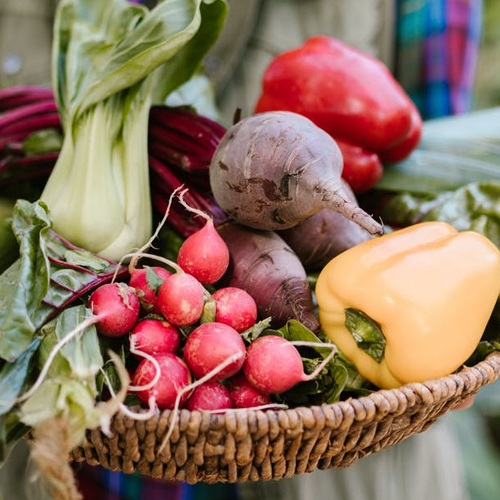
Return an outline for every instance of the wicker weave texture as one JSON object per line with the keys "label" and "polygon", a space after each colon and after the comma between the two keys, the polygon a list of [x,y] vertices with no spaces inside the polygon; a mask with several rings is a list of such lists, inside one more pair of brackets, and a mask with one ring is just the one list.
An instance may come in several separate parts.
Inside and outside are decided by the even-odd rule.
{"label": "wicker weave texture", "polygon": [[320,469],[348,467],[360,458],[395,444],[426,429],[457,404],[500,377],[500,353],[495,353],[476,365],[444,378],[424,383],[408,384],[398,389],[378,391],[366,397],[327,405],[281,410],[254,411],[250,410],[229,411],[224,414],[181,410],[169,440],[160,453],[158,451],[174,414],[169,410],[147,421],[136,421],[120,414],[113,419],[113,437],[107,437],[98,430],[88,432],[86,443],[72,452],[72,460],[130,473],[137,471],[151,477],[195,483],[236,482],[279,479]]}

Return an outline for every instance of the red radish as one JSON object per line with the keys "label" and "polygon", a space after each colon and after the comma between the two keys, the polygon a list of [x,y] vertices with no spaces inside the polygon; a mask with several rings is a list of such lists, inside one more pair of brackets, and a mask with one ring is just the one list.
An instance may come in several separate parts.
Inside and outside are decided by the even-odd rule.
{"label": "red radish", "polygon": [[203,312],[204,303],[205,299],[203,287],[197,279],[192,276],[181,271],[174,274],[165,279],[159,290],[157,304],[162,314],[167,320],[170,323],[177,326],[187,326],[196,323],[200,318]]}
{"label": "red radish", "polygon": [[192,275],[205,285],[212,284],[219,280],[224,274],[229,264],[229,252],[227,246],[214,228],[213,220],[209,219],[203,228],[190,236],[185,240],[179,250],[177,261],[181,268],[186,272]]}
{"label": "red radish", "polygon": [[[157,306],[157,291],[151,288],[147,278],[148,268],[141,268],[139,269],[134,269],[130,276],[129,285],[135,289],[141,304],[141,309],[147,313],[159,314],[160,312]],[[158,277],[162,281],[172,274],[172,273],[163,267],[153,266],[149,269],[151,269]]]}
{"label": "red radish", "polygon": [[228,388],[233,404],[235,408],[248,408],[261,406],[270,404],[272,402],[270,396],[258,390],[249,383],[242,372],[239,372],[228,380]]}
{"label": "red radish", "polygon": [[96,328],[99,334],[110,337],[118,337],[129,333],[139,318],[140,308],[139,300],[133,288],[123,283],[109,283],[100,286],[91,295],[89,301],[89,306],[97,317],[100,317],[96,323]]}
{"label": "red radish", "polygon": [[189,336],[184,347],[184,358],[191,372],[199,379],[219,366],[230,357],[240,354],[240,356],[214,376],[211,380],[221,380],[231,376],[238,372],[241,368],[245,359],[245,345],[243,340],[239,333],[231,327],[222,323],[210,322],[198,326]]}
{"label": "red radish", "polygon": [[253,326],[257,320],[257,306],[255,301],[249,293],[237,287],[226,287],[218,290],[212,294],[212,298],[215,302],[215,321],[226,324],[232,327],[238,332],[242,332]]}
{"label": "red radish", "polygon": [[183,197],[187,190],[180,192],[179,199],[180,203],[189,211],[203,217],[206,221],[204,226],[199,230],[191,235],[184,241],[179,250],[177,258],[177,263],[183,270],[196,278],[204,285],[212,284],[219,280],[227,270],[229,263],[229,251],[227,245],[215,229],[212,218],[202,211],[195,208],[191,207],[184,201]]}
{"label": "red radish", "polygon": [[247,350],[247,358],[242,369],[248,381],[258,390],[267,394],[276,394],[284,392],[290,389],[300,382],[311,379],[304,373],[302,360],[299,352],[291,342],[281,337],[274,335],[266,335],[258,338],[251,343]]}
{"label": "red radish", "polygon": [[[154,386],[148,389],[135,392],[142,402],[148,403],[150,398],[154,398],[159,409],[170,409],[174,408],[177,396],[182,389],[190,384],[192,379],[188,368],[182,359],[171,353],[165,353],[159,355],[155,358],[160,369],[159,379]],[[149,359],[144,359],[138,366],[134,374],[133,383],[135,387],[147,386],[157,375],[157,368]],[[180,397],[180,404],[186,401],[189,396],[188,391]]]}
{"label": "red radish", "polygon": [[138,322],[134,327],[130,336],[130,341],[134,348],[139,351],[153,356],[167,352],[174,353],[179,349],[181,340],[180,332],[177,328],[166,321],[150,318],[146,318]]}
{"label": "red radish", "polygon": [[218,381],[208,381],[196,387],[184,405],[184,408],[191,411],[196,410],[215,410],[228,409],[233,407],[233,405],[229,390]]}

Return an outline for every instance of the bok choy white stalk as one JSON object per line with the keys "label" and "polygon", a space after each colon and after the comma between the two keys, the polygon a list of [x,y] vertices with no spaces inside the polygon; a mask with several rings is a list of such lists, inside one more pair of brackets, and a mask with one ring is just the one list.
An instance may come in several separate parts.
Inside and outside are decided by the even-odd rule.
{"label": "bok choy white stalk", "polygon": [[54,29],[52,82],[64,132],[64,140],[58,160],[41,196],[50,211],[54,229],[73,243],[108,258],[118,260],[125,254],[143,245],[150,237],[152,230],[152,214],[148,168],[147,136],[149,111],[152,104],[164,101],[168,94],[190,79],[199,67],[204,56],[220,33],[227,13],[226,0],[163,0],[151,9],[122,0],[61,0],[57,8]]}

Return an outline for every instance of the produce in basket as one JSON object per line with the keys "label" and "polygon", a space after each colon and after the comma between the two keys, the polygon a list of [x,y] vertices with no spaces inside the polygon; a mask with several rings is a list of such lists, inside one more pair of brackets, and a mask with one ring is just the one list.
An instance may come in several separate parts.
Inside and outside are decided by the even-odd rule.
{"label": "produce in basket", "polygon": [[281,53],[272,60],[263,76],[262,92],[255,107],[257,113],[282,110],[299,113],[307,117],[336,140],[344,158],[345,165],[342,175],[356,193],[366,192],[375,186],[383,174],[382,163],[396,162],[406,158],[418,145],[422,130],[422,120],[415,105],[385,65],[379,60],[332,37],[318,35],[310,38],[300,47]]}
{"label": "produce in basket", "polygon": [[327,208],[338,212],[352,220],[372,234],[382,234],[383,228],[359,207],[348,199],[342,190],[341,177],[343,165],[342,155],[335,141],[325,132],[304,116],[295,113],[282,111],[258,114],[239,121],[228,130],[221,140],[214,154],[210,167],[210,184],[215,199],[224,212],[241,224],[264,230],[289,229],[323,209]]}
{"label": "produce in basket", "polygon": [[[404,437],[390,433],[391,421],[382,421],[380,433],[364,418],[378,410],[386,416],[400,412],[394,401],[413,390],[420,397],[422,422],[410,417],[410,434],[421,430],[442,412],[495,378],[500,370],[491,359],[471,372],[483,378],[454,392],[434,390],[435,400],[426,395],[424,384],[386,393],[328,339],[328,325],[318,322],[314,307],[314,277],[306,274],[300,258],[267,224],[278,221],[274,228],[294,226],[334,200],[336,214],[349,216],[370,242],[388,241],[371,235],[383,229],[342,189],[342,165],[336,141],[297,113],[272,113],[243,120],[228,130],[190,110],[150,105],[191,76],[219,30],[227,9],[224,1],[171,0],[150,11],[119,0],[99,2],[64,0],[58,13],[55,36],[57,113],[51,91],[29,88],[0,92],[0,108],[6,112],[0,123],[0,192],[14,187],[31,194],[32,203],[18,199],[12,215],[12,227],[18,246],[17,260],[0,277],[0,363],[2,459],[19,438],[25,435],[37,450],[37,462],[49,475],[40,449],[53,447],[54,425],[65,438],[59,465],[65,467],[67,457],[130,472],[135,470],[166,479],[212,482],[284,477],[319,467],[347,466],[359,456],[353,451],[359,442],[360,454],[373,452]],[[58,176],[71,179],[71,192],[83,185],[108,189],[116,195],[111,212],[93,205],[92,210],[104,224],[98,231],[76,235],[72,226],[67,232],[65,206],[82,214],[81,227],[95,224],[78,202],[58,197]],[[219,200],[236,198],[226,166],[255,168],[238,188],[248,196],[245,208],[258,213],[259,202],[272,202],[267,215],[258,215],[255,229],[228,220],[235,212]],[[148,179],[145,201],[151,196],[156,212],[169,227],[159,227],[150,239],[152,211],[140,222],[140,208],[127,205],[131,191],[145,188],[146,172]],[[494,340],[477,345],[480,337],[476,330],[467,350],[473,357],[459,361],[471,365],[499,347]],[[231,140],[243,129],[252,137],[250,150]],[[258,161],[274,152],[283,156],[266,175],[266,165]],[[108,161],[105,170],[118,184],[104,184],[96,159]],[[309,134],[311,151],[293,133],[297,128]],[[366,333],[366,322],[357,321],[352,335],[357,339]],[[144,66],[141,40],[143,35],[151,36]],[[134,163],[143,174],[134,181],[126,167]],[[145,137],[149,137],[149,170],[144,168]],[[274,142],[276,151],[260,146],[260,140]],[[104,129],[108,136],[103,146],[96,132]],[[468,377],[464,372],[449,380],[457,384]],[[306,194],[302,200],[290,195],[295,189]],[[455,360],[441,376],[460,367]],[[112,322],[111,304],[121,320]],[[141,231],[130,236],[128,223]],[[340,311],[352,325],[352,313]],[[320,163],[329,173],[313,171]],[[175,37],[167,44],[164,29]],[[340,250],[360,242],[355,237]],[[409,405],[411,417],[421,411]],[[488,293],[499,293],[493,282]],[[287,211],[295,216],[283,223]],[[311,183],[303,184],[311,169]],[[82,77],[73,80],[72,68]],[[256,192],[243,187],[260,185]]]}
{"label": "produce in basket", "polygon": [[445,376],[456,370],[472,355],[484,332],[500,292],[500,251],[489,239],[475,232],[459,232],[450,225],[442,222],[429,222],[417,224],[360,244],[342,253],[323,268],[318,277],[316,289],[320,320],[323,331],[357,367],[362,375],[380,388],[394,388],[410,382],[420,382]]}

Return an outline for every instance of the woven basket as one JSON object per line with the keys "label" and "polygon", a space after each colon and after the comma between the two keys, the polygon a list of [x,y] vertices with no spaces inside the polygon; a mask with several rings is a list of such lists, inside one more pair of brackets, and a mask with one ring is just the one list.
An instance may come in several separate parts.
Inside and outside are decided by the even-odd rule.
{"label": "woven basket", "polygon": [[500,353],[493,353],[484,361],[447,377],[423,383],[408,384],[398,389],[377,391],[369,396],[327,405],[281,410],[252,411],[229,411],[224,414],[181,410],[173,432],[160,454],[158,450],[169,427],[174,412],[168,411],[146,421],[136,421],[119,414],[112,420],[113,437],[107,437],[98,430],[90,431],[84,444],[72,451],[72,460],[130,473],[137,471],[146,476],[193,483],[237,482],[278,479],[309,472],[315,469],[344,468],[350,466],[358,459],[395,444],[417,433],[424,431],[440,417],[459,403],[500,377]]}

